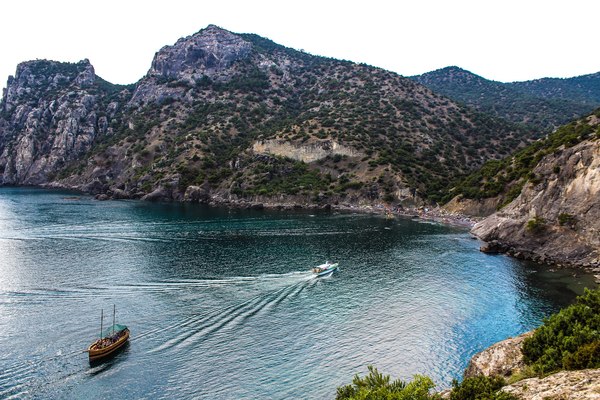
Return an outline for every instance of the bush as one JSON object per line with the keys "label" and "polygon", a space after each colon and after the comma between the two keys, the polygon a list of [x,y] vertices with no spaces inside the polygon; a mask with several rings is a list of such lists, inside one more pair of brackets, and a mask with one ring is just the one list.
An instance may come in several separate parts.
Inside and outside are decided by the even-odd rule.
{"label": "bush", "polygon": [[543,374],[565,369],[600,368],[600,288],[593,291],[586,289],[584,295],[578,298],[576,303],[564,309],[545,320],[543,325],[535,331],[534,335],[524,341],[523,350],[525,362],[532,366],[535,371]]}
{"label": "bush", "polygon": [[353,379],[352,384],[338,387],[336,398],[338,400],[365,400],[369,399],[376,400],[435,400],[440,399],[439,395],[429,393],[435,386],[433,382],[430,378],[424,376],[416,375],[412,381],[408,383],[400,380],[395,380],[390,383],[390,376],[379,373],[375,367],[369,366],[369,374],[362,379],[357,374]]}
{"label": "bush", "polygon": [[465,379],[460,383],[456,380],[453,381],[452,386],[452,391],[450,395],[450,400],[517,400],[514,396],[504,392],[499,392],[499,389],[506,384],[505,380],[501,377],[497,376],[492,377],[480,375],[481,376],[470,377]]}
{"label": "bush", "polygon": [[532,233],[538,233],[544,230],[545,226],[545,220],[542,218],[537,216],[528,221],[526,226],[526,230]]}
{"label": "bush", "polygon": [[562,226],[566,225],[571,226],[575,224],[576,220],[574,216],[568,213],[562,213],[558,215],[558,221],[561,226]]}

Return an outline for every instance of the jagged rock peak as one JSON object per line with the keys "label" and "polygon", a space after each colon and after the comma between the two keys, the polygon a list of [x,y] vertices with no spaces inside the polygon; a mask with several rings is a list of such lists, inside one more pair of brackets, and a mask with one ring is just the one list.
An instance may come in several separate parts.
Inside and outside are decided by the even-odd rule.
{"label": "jagged rock peak", "polygon": [[7,84],[3,94],[2,101],[5,107],[9,108],[17,103],[29,100],[34,101],[45,93],[54,90],[67,87],[73,85],[79,88],[90,87],[96,80],[95,70],[87,58],[76,63],[52,61],[50,60],[40,59],[23,62],[18,65],[15,76],[9,76]]}
{"label": "jagged rock peak", "polygon": [[168,78],[179,78],[191,75],[206,75],[211,76],[218,71],[228,68],[233,62],[247,57],[252,49],[252,44],[246,41],[240,36],[214,25],[210,25],[195,34],[178,40],[173,46],[166,46],[156,53],[148,76],[154,76]]}
{"label": "jagged rock peak", "polygon": [[9,77],[9,81],[13,79],[20,82],[33,84],[38,83],[40,79],[45,80],[49,78],[56,80],[63,78],[69,80],[81,76],[86,78],[95,77],[94,69],[89,60],[85,59],[76,63],[52,61],[52,60],[39,59],[37,60],[26,61],[18,64],[15,77]]}

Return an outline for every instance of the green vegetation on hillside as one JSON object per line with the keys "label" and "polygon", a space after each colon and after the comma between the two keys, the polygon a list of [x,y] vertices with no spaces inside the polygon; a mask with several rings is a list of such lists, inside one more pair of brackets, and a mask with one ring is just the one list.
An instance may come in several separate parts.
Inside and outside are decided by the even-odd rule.
{"label": "green vegetation on hillside", "polygon": [[[562,147],[571,147],[586,139],[597,140],[600,136],[600,127],[589,124],[589,116],[563,126],[545,138],[537,141],[518,151],[513,155],[502,160],[489,160],[478,170],[456,185],[449,193],[445,201],[459,194],[466,198],[479,199],[504,195],[504,205],[509,203],[520,194],[522,188],[526,182],[539,183],[539,178],[534,175],[532,171],[544,156],[555,152]],[[600,117],[600,109],[593,114],[596,117]],[[555,166],[555,173],[560,172],[560,166]]]}
{"label": "green vegetation on hillside", "polygon": [[535,331],[534,335],[524,341],[523,352],[526,361],[537,373],[546,374],[560,370],[584,369],[589,368],[600,368],[600,290],[586,290],[585,294],[579,297],[576,303],[566,308],[544,320],[544,324]]}
{"label": "green vegetation on hillside", "polygon": [[500,391],[501,388],[506,385],[506,381],[502,377],[496,376],[491,377],[480,375],[466,378],[461,382],[454,380],[452,384],[452,390],[450,394],[450,400],[518,400],[512,395]]}
{"label": "green vegetation on hillside", "polygon": [[[257,35],[243,34],[236,39],[249,41],[253,48],[226,65],[181,65],[174,59],[173,74],[166,76],[150,73],[134,86],[113,85],[99,78],[82,88],[72,78],[89,66],[87,62],[75,64],[47,62],[39,63],[40,82],[60,81],[51,90],[19,91],[28,95],[27,103],[39,108],[60,99],[61,112],[54,116],[53,110],[40,110],[41,119],[35,137],[36,158],[53,151],[52,138],[65,110],[79,116],[78,124],[71,125],[76,137],[80,126],[94,132],[93,143],[79,143],[77,152],[64,157],[48,175],[73,184],[86,185],[98,175],[103,176],[102,188],[117,187],[138,197],[159,187],[172,188],[175,195],[180,194],[190,185],[202,185],[206,190],[247,198],[259,195],[307,195],[353,201],[393,202],[426,199],[439,202],[446,197],[449,185],[478,168],[487,160],[504,158],[533,139],[533,131],[457,104],[395,73],[361,64],[315,56],[285,47]],[[273,139],[284,142],[297,149],[303,146],[330,146],[331,156],[314,161],[296,164],[297,155],[259,168],[252,148],[255,143]],[[11,114],[17,107],[12,106],[0,115],[6,128],[2,133],[0,149],[10,148],[23,133],[22,126]],[[332,149],[339,144],[356,156],[342,159]],[[214,74],[201,74],[205,67],[216,69]],[[179,52],[184,45],[185,39],[172,47]],[[51,75],[63,72],[70,74],[68,79]],[[213,46],[215,37],[207,37],[206,46]],[[192,39],[199,44],[204,38],[196,36]],[[214,34],[214,26],[205,33]],[[95,109],[86,110],[92,102]]]}
{"label": "green vegetation on hillside", "polygon": [[456,101],[461,102],[480,111],[517,123],[529,126],[541,132],[548,132],[558,126],[588,113],[600,105],[600,73],[565,79],[553,79],[547,78],[523,82],[505,83],[488,80],[470,72],[456,67],[447,67],[410,78]]}
{"label": "green vegetation on hillside", "polygon": [[337,390],[336,400],[433,400],[442,399],[439,395],[429,393],[435,386],[433,382],[430,378],[418,375],[414,377],[412,381],[406,382],[399,380],[390,381],[390,376],[381,374],[374,366],[368,366],[369,374],[363,378],[356,375],[353,379],[352,384],[340,387]]}
{"label": "green vegetation on hillside", "polygon": [[[401,181],[423,198],[439,202],[447,192],[449,184],[481,165],[486,159],[503,157],[526,142],[532,134],[514,125],[458,106],[393,73],[363,65],[314,56],[278,45],[271,41],[254,35],[240,35],[255,45],[252,57],[233,63],[228,80],[198,79],[194,85],[186,81],[169,80],[157,82],[172,89],[186,91],[191,103],[176,96],[162,97],[159,104],[146,104],[132,115],[133,130],[122,124],[120,131],[135,139],[127,152],[144,163],[143,174],[167,177],[172,170],[182,171],[178,186],[183,191],[186,184],[201,184],[202,179],[213,188],[226,187],[239,197],[260,195],[299,194],[315,195],[320,192],[342,197],[356,192],[386,201],[394,201],[397,182]],[[256,167],[248,150],[254,141],[277,138],[300,144],[320,140],[329,140],[354,148],[365,155],[338,165],[325,160],[303,164],[280,160],[264,167]],[[268,67],[259,66],[257,60],[268,56],[274,63]],[[244,171],[231,170],[230,164],[238,164]],[[158,141],[162,150],[160,154],[153,151]],[[354,169],[367,170],[361,174],[354,174]]]}
{"label": "green vegetation on hillside", "polygon": [[[390,376],[381,374],[374,366],[368,366],[369,374],[362,378],[357,374],[353,379],[352,384],[338,387],[337,391],[336,400],[442,400],[440,395],[431,391],[436,387],[432,380],[428,377],[416,374],[412,381],[391,380]],[[506,383],[504,379],[500,377],[475,376],[467,378],[460,382],[454,380],[452,384],[452,390],[450,394],[450,400],[517,400],[512,395],[499,391]]]}

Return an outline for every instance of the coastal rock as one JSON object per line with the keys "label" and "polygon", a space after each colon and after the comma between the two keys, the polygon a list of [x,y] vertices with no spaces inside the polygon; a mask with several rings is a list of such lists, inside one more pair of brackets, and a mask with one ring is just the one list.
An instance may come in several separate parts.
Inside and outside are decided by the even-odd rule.
{"label": "coastal rock", "polygon": [[459,214],[478,217],[487,217],[495,212],[501,200],[499,197],[486,198],[482,199],[467,199],[460,195],[455,197],[443,206],[446,211]]}
{"label": "coastal rock", "polygon": [[496,240],[492,240],[492,241],[488,243],[485,243],[480,247],[480,251],[485,253],[494,254],[500,253],[506,251],[506,250],[505,246],[500,243]]}
{"label": "coastal rock", "polygon": [[495,344],[472,357],[464,374],[464,378],[480,375],[492,376],[493,375],[499,375],[507,377],[519,372],[525,366],[521,349],[524,340],[532,335],[533,331],[519,335],[514,338],[507,339]]}
{"label": "coastal rock", "polygon": [[188,186],[185,192],[183,200],[187,202],[200,202],[205,203],[210,200],[210,193],[208,188],[199,186],[195,186],[191,185],[193,186]]}
{"label": "coastal rock", "polygon": [[479,238],[487,242],[498,241],[505,249],[512,249],[512,254],[524,258],[564,265],[592,266],[600,254],[600,140],[586,140],[570,148],[564,148],[552,154],[545,156],[533,170],[533,175],[537,177],[536,184],[526,184],[519,196],[507,206],[475,225],[471,232]]}
{"label": "coastal rock", "polygon": [[[582,400],[600,400],[600,368],[574,371],[563,371],[541,378],[532,378],[524,379],[503,387],[502,391],[512,394],[521,400],[573,399]],[[493,345],[472,357],[464,374],[465,378],[481,375],[490,376],[498,375],[507,378],[519,374],[525,366],[521,349],[525,339],[533,335],[533,331],[497,343]],[[448,390],[444,395],[449,396]]]}
{"label": "coastal rock", "polygon": [[577,400],[600,400],[600,369],[587,369],[589,370],[568,371],[564,371],[553,374],[543,378],[531,378],[522,380],[510,385],[503,387],[502,391],[513,395],[522,400],[545,400],[554,399],[558,400],[562,399]]}
{"label": "coastal rock", "polygon": [[114,199],[127,199],[131,198],[130,194],[125,191],[121,189],[114,188],[113,190],[112,188],[112,194],[111,198]]}
{"label": "coastal rock", "polygon": [[141,200],[147,201],[158,202],[172,201],[172,195],[171,191],[162,187],[158,187],[158,188],[142,197]]}

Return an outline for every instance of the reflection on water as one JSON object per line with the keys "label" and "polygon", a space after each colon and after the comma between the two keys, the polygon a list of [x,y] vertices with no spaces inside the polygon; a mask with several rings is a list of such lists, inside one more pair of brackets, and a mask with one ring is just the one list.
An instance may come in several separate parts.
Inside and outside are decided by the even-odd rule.
{"label": "reflection on water", "polygon": [[[126,396],[137,398],[334,398],[336,386],[348,383],[355,373],[364,373],[368,364],[404,380],[417,373],[427,374],[443,387],[460,375],[471,355],[496,341],[532,329],[545,316],[570,302],[592,279],[569,270],[553,272],[501,256],[479,254],[478,245],[464,230],[406,220],[388,221],[375,216],[345,214],[225,210],[194,205],[154,204],[130,201],[99,202],[69,194],[28,189],[0,188],[0,376],[0,397],[87,398]],[[108,310],[117,304],[117,322],[129,325],[132,336],[130,346],[108,362],[91,368],[83,351],[98,333],[100,308]],[[340,271],[325,279],[315,279],[307,270],[327,259],[340,262]]]}

